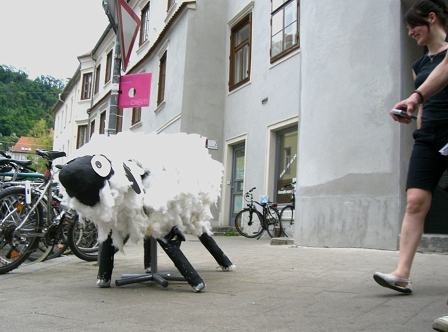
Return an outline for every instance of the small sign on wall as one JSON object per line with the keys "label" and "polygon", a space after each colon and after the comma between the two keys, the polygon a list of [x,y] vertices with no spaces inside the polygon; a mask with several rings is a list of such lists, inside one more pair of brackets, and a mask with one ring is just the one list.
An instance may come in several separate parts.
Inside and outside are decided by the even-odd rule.
{"label": "small sign on wall", "polygon": [[120,77],[120,92],[118,99],[118,108],[131,108],[149,106],[152,73],[141,73],[139,74],[135,74],[125,75]]}
{"label": "small sign on wall", "polygon": [[207,139],[206,142],[206,148],[216,150],[218,149],[218,144],[216,140],[211,140]]}

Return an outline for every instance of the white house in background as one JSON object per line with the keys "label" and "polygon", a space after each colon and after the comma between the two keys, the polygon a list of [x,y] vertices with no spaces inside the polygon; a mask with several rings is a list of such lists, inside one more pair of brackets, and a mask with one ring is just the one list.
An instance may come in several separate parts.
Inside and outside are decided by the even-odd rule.
{"label": "white house in background", "polygon": [[37,138],[31,137],[21,136],[19,139],[10,150],[10,154],[12,159],[21,160],[28,160],[27,156],[32,156],[34,160],[37,160],[37,155],[36,157],[35,152],[36,148],[40,148],[36,139]]}
{"label": "white house in background", "polygon": [[[272,200],[285,203],[289,198],[279,192],[279,187],[297,178],[295,242],[307,246],[352,247],[396,249],[405,205],[404,183],[412,141],[413,126],[398,126],[387,114],[393,105],[412,91],[411,63],[424,52],[408,36],[401,19],[403,14],[415,0],[358,1],[298,0],[198,0],[194,1],[166,0],[130,0],[129,5],[143,21],[125,74],[152,73],[150,105],[146,107],[119,110],[115,131],[182,133],[198,133],[218,143],[216,147],[210,150],[211,156],[225,165],[221,199],[215,213],[215,225],[233,225],[233,215],[244,205],[242,193],[255,186],[255,195],[269,195]],[[66,151],[69,159],[72,152],[85,143],[92,133],[106,133],[109,118],[112,64],[114,57],[115,34],[109,25],[90,53],[79,57],[80,65],[54,107],[55,121],[54,149]],[[141,150],[145,154],[145,143],[141,142]]]}

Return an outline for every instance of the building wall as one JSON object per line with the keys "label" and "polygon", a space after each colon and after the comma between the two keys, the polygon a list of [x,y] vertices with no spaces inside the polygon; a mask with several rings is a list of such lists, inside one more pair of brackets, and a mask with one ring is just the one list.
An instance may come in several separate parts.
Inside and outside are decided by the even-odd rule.
{"label": "building wall", "polygon": [[402,21],[402,3],[398,1],[360,1],[330,2],[322,0],[302,1],[301,13],[302,69],[301,82],[302,86],[299,129],[300,137],[298,156],[297,226],[295,238],[299,244],[317,246],[396,249],[403,208],[403,187],[402,176],[407,159],[402,150],[409,151],[410,137],[387,114],[402,94],[410,91],[402,87]]}
{"label": "building wall", "polygon": [[59,162],[63,163],[69,160],[69,157],[76,149],[77,134],[78,126],[87,124],[87,104],[83,103],[79,103],[80,74],[78,69],[68,84],[68,88],[64,89],[63,94],[59,96],[58,106],[60,104],[60,108],[55,114],[55,125],[53,147],[54,150],[66,152],[67,157],[61,158]]}
{"label": "building wall", "polygon": [[[186,44],[188,24],[188,13],[193,10],[187,9],[185,13],[175,20],[170,29],[162,38],[158,37],[164,26],[160,24],[170,19],[182,3],[177,3],[167,17],[166,7],[160,2],[151,2],[150,21],[150,34],[148,42],[140,46],[136,43],[128,67],[127,74],[152,73],[150,100],[150,105],[142,108],[142,121],[135,125],[131,125],[132,109],[127,107],[123,111],[123,131],[130,130],[137,132],[179,132],[182,107],[182,101],[185,84],[184,74],[185,70]],[[166,75],[166,85],[164,102],[159,105],[157,103],[159,67],[160,59],[165,52],[167,52]],[[136,5],[135,11],[139,16],[140,5]]]}
{"label": "building wall", "polygon": [[221,211],[221,222],[226,225],[231,218],[229,214],[232,170],[232,146],[244,142],[246,146],[246,157],[244,185],[244,192],[256,186],[255,199],[260,195],[274,196],[275,138],[275,132],[287,126],[297,125],[299,111],[300,87],[301,55],[299,50],[274,64],[270,64],[270,1],[228,1],[227,23],[252,6],[252,21],[251,79],[247,84],[230,92],[227,83],[229,79],[229,62],[228,57],[230,46],[229,42],[230,38],[231,26],[227,25],[226,34],[226,72],[224,78],[226,85],[224,132],[225,145],[224,158],[225,169],[223,185],[223,203]]}
{"label": "building wall", "polygon": [[224,106],[226,93],[225,66],[228,60],[225,35],[227,1],[210,1],[202,0],[197,2],[196,9],[188,12],[188,24],[186,38],[186,51],[184,59],[185,63],[183,79],[182,108],[182,114],[180,132],[199,133],[209,139],[218,140],[218,150],[209,150],[215,160],[222,162],[223,150],[223,124],[225,116]]}
{"label": "building wall", "polygon": [[[123,131],[162,132],[194,132],[218,141],[218,150],[209,150],[214,158],[223,162],[225,169],[221,199],[216,209],[213,224],[228,225],[232,223],[230,214],[233,147],[242,143],[245,147],[244,191],[256,186],[255,198],[263,194],[276,196],[277,133],[285,128],[298,127],[297,169],[297,209],[295,239],[297,244],[309,246],[354,247],[396,249],[405,205],[404,183],[412,141],[413,126],[400,126],[392,121],[388,112],[397,101],[412,91],[411,64],[422,52],[407,35],[401,16],[415,0],[348,1],[300,0],[300,48],[275,63],[270,64],[270,2],[261,0],[191,1],[183,12],[179,11],[184,1],[176,1],[176,5],[167,13],[164,0],[151,2],[149,41],[141,46],[135,45],[127,73],[152,72],[150,106],[142,108],[142,122],[131,127],[131,109],[124,109]],[[252,12],[251,80],[233,91],[228,91],[230,39],[232,25],[247,12]],[[95,119],[98,133],[100,112],[110,109],[109,98],[110,84],[103,84],[92,102],[79,102],[80,82],[72,92],[77,102],[72,131],[66,138],[60,131],[55,137],[55,148],[59,149],[70,140],[70,145],[76,144],[76,125],[87,122],[86,109],[92,105],[91,120]],[[81,72],[92,71],[100,62],[104,76],[106,54],[114,45],[115,35],[110,31],[94,49],[93,60],[80,58]],[[167,51],[167,66],[165,103],[157,106],[159,59]],[[134,0],[129,3],[138,16],[146,2]],[[60,106],[55,112],[57,120],[64,108]]]}

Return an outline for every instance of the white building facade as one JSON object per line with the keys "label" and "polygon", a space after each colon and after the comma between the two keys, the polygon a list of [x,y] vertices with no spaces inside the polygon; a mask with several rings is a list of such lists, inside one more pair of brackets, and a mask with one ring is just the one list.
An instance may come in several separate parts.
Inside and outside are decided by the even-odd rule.
{"label": "white building facade", "polygon": [[[287,204],[289,197],[278,190],[285,184],[297,180],[295,243],[308,246],[351,247],[396,249],[406,202],[404,186],[408,160],[412,146],[412,126],[400,126],[387,115],[393,105],[413,91],[411,65],[423,52],[408,36],[401,19],[414,0],[346,1],[322,0],[199,0],[195,1],[165,0],[130,0],[129,5],[143,21],[125,74],[152,73],[150,106],[118,111],[116,131],[171,133],[181,132],[198,133],[217,143],[217,147],[210,150],[212,157],[225,165],[221,199],[215,212],[214,226],[233,226],[233,217],[244,204],[243,193],[256,186],[255,195],[269,195],[272,200]],[[106,133],[109,120],[112,63],[114,57],[115,33],[109,25],[91,53],[79,57],[80,65],[54,107],[55,123],[54,150],[66,150],[69,159],[74,150],[85,143],[92,133]]]}

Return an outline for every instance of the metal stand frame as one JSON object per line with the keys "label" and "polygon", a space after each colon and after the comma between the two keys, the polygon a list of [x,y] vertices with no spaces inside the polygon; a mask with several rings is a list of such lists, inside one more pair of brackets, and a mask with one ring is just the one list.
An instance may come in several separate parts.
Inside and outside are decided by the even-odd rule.
{"label": "metal stand frame", "polygon": [[177,281],[187,281],[182,275],[173,275],[169,273],[158,273],[157,262],[157,242],[155,238],[151,237],[149,239],[150,246],[151,266],[151,272],[143,274],[122,274],[121,279],[115,280],[115,285],[120,286],[134,283],[138,283],[148,281],[153,281],[165,288],[169,285],[168,280]]}

